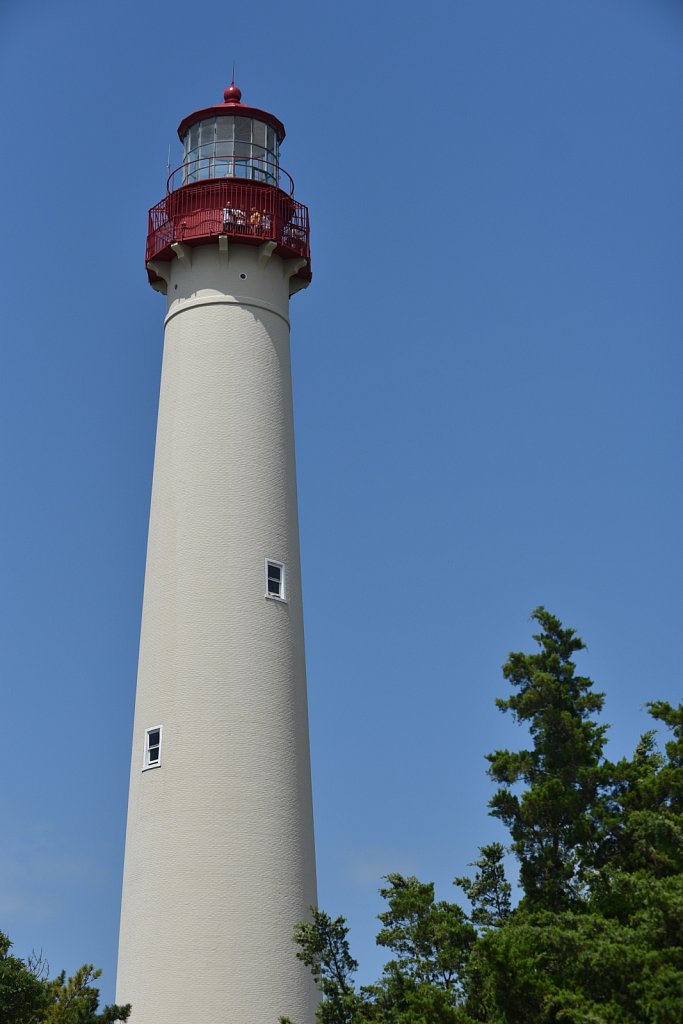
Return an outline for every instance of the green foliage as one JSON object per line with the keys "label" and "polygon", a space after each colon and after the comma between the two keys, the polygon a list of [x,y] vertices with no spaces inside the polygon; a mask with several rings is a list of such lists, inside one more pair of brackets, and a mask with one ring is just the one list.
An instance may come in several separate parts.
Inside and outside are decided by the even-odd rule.
{"label": "green foliage", "polygon": [[506,879],[503,861],[505,849],[501,843],[493,843],[480,848],[480,858],[468,865],[477,869],[473,881],[466,876],[455,877],[454,883],[463,890],[472,907],[471,918],[473,924],[482,927],[500,927],[510,915],[512,886]]}
{"label": "green foliage", "polygon": [[96,970],[93,965],[84,965],[70,978],[63,972],[49,984],[51,993],[51,1001],[43,1020],[45,1024],[111,1024],[128,1019],[131,1009],[130,1005],[122,1006],[113,1005],[105,1007],[102,1012],[98,1014],[99,1000],[99,990],[91,984],[101,976],[101,970]]}
{"label": "green foliage", "polygon": [[683,1019],[683,950],[672,939],[677,930],[680,934],[681,888],[678,880],[675,888],[655,894],[638,885],[630,895],[643,901],[639,912],[625,914],[623,921],[596,912],[580,913],[565,911],[558,915],[548,911],[522,912],[503,928],[483,936],[477,951],[480,970],[480,1002],[487,1010],[477,1019],[524,1024],[552,1024],[556,1022],[616,1024],[673,1024]]}
{"label": "green foliage", "polygon": [[41,1024],[49,1001],[49,993],[42,979],[22,960],[10,954],[11,944],[9,938],[0,932],[0,1020],[5,1024]]}
{"label": "green foliage", "polygon": [[[580,897],[582,890],[582,869],[590,860],[590,853],[597,840],[593,811],[600,797],[601,762],[606,726],[596,724],[591,717],[603,708],[603,694],[593,692],[591,679],[576,674],[572,656],[586,647],[572,629],[564,629],[558,619],[540,607],[531,616],[541,625],[541,632],[533,636],[541,651],[530,654],[511,652],[502,672],[518,692],[496,703],[501,710],[510,711],[518,722],[527,723],[534,747],[516,752],[501,749],[488,756],[491,777],[502,786],[491,799],[492,814],[501,819],[509,829],[520,864],[520,880],[529,905],[560,911]],[[526,788],[519,794],[512,788],[523,782]]]}
{"label": "green foliage", "polygon": [[0,1023],[5,1024],[112,1024],[129,1019],[130,1006],[108,1006],[99,1014],[99,990],[91,984],[102,974],[91,965],[82,966],[72,978],[67,979],[64,971],[53,980],[46,978],[47,966],[40,957],[25,961],[10,954],[11,944],[6,936],[0,932]]}
{"label": "green foliage", "polygon": [[652,718],[670,734],[661,752],[653,729],[641,737],[632,756],[612,764],[604,755],[606,726],[597,720],[604,702],[589,678],[577,674],[573,657],[585,647],[581,639],[542,607],[532,614],[540,628],[533,654],[512,653],[502,669],[514,692],[496,703],[528,730],[530,742],[519,751],[499,750],[489,756],[489,773],[498,785],[490,810],[509,830],[523,894],[516,908],[504,869],[505,846],[495,842],[481,847],[473,876],[454,879],[471,904],[468,914],[458,904],[435,900],[434,885],[391,873],[380,891],[386,903],[376,941],[391,953],[377,984],[358,989],[353,982],[358,965],[349,952],[347,923],[314,910],[310,922],[297,926],[298,955],[311,968],[324,997],[316,1017],[321,1024],[679,1024],[683,1019],[683,709],[658,700],[647,705]]}
{"label": "green foliage", "polygon": [[476,938],[476,931],[461,907],[453,903],[435,901],[433,883],[421,883],[414,877],[404,878],[401,874],[391,874],[386,877],[389,886],[380,889],[380,895],[388,902],[388,909],[378,916],[384,927],[377,934],[377,945],[387,947],[396,957],[387,964],[384,972],[387,977],[398,975],[413,982],[418,986],[430,985],[448,993],[458,988],[472,946]]}
{"label": "green foliage", "polygon": [[[359,966],[350,953],[348,939],[348,929],[343,918],[332,919],[329,915],[315,908],[311,908],[311,920],[298,923],[293,937],[299,946],[297,956],[310,969],[323,997],[317,1013],[317,1020],[322,1024],[350,1024],[361,1019],[362,997],[354,991],[353,976]],[[280,1018],[280,1024],[291,1024],[287,1018]]]}

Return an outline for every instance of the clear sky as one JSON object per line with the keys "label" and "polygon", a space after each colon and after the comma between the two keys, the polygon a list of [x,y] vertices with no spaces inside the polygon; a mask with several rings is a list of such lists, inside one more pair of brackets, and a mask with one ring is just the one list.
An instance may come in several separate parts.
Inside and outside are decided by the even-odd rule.
{"label": "clear sky", "polygon": [[681,698],[681,359],[683,6],[675,0],[465,0],[413,3],[181,3],[3,0],[0,9],[0,90],[5,144],[2,165],[2,342],[0,352],[0,769],[0,922],[22,955],[41,945],[54,970],[92,961],[104,968],[103,994],[112,999],[137,652],[162,341],[164,300],[147,286],[143,262],[147,209],[163,196],[168,145],[179,163],[176,126],[188,112],[220,100],[235,59],[244,101],[274,111],[288,126],[282,159],[311,211],[314,282],[292,302],[295,403],[320,901],[329,912],[349,915],[355,948],[369,978],[382,958],[373,945],[380,876],[395,869],[435,880],[443,898],[482,844],[505,835],[488,813],[484,753],[525,739],[492,703],[506,689],[499,669],[510,649],[529,648],[532,607],[544,603],[588,640],[581,666],[606,692],[612,754],[629,751],[646,725],[645,700]]}

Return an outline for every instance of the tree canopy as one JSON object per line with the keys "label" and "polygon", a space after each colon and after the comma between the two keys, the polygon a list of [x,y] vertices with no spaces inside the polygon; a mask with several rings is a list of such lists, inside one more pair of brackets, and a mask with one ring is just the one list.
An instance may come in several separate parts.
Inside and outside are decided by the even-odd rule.
{"label": "tree canopy", "polygon": [[[584,641],[541,606],[534,611],[536,650],[510,653],[502,671],[513,691],[496,703],[528,732],[528,743],[520,750],[497,750],[487,756],[489,775],[496,785],[489,811],[509,830],[509,847],[496,842],[483,845],[471,866],[475,873],[454,878],[467,903],[436,901],[433,884],[389,873],[380,892],[386,903],[376,941],[390,956],[376,984],[358,987],[354,980],[358,965],[351,953],[346,922],[317,910],[295,930],[299,958],[308,965],[321,990],[318,1024],[679,1024],[683,1019],[683,707],[656,700],[646,705],[655,723],[669,731],[663,750],[658,748],[656,728],[642,734],[632,756],[612,763],[605,755],[607,726],[600,720],[605,698],[587,677],[577,673],[574,657],[585,648]],[[520,896],[513,906],[512,887],[504,872],[508,853],[517,863]]]}
{"label": "tree canopy", "polygon": [[48,976],[49,969],[42,956],[33,956],[25,960],[12,955],[10,939],[0,931],[0,1024],[113,1024],[127,1021],[132,1007],[111,1005],[99,1012],[99,991],[93,984],[102,973],[92,965],[84,965],[69,979],[64,971],[51,980]]}

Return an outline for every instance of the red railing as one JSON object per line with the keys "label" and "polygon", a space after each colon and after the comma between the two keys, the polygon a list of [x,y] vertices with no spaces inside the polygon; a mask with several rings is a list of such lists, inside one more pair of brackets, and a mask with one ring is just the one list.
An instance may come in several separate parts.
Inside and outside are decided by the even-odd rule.
{"label": "red railing", "polygon": [[146,254],[146,260],[171,256],[170,245],[175,242],[209,239],[222,235],[252,244],[273,240],[284,255],[310,257],[308,209],[276,187],[232,179],[214,179],[187,184],[170,193],[150,210]]}

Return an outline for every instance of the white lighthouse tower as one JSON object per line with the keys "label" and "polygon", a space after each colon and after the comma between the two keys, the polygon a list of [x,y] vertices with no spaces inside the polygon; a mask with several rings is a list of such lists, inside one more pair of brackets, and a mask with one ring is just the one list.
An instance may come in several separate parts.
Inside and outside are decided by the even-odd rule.
{"label": "white lighthouse tower", "polygon": [[220,104],[192,113],[179,124],[184,164],[169,177],[167,196],[150,211],[146,260],[151,285],[166,296],[164,349],[145,582],[130,785],[116,999],[133,1004],[131,1024],[275,1024],[282,1013],[300,1024],[311,1024],[317,999],[307,969],[295,957],[292,929],[316,898],[289,340],[289,297],[311,280],[307,209],[293,199],[293,184],[278,162],[285,126],[271,114],[244,104],[233,82]]}

